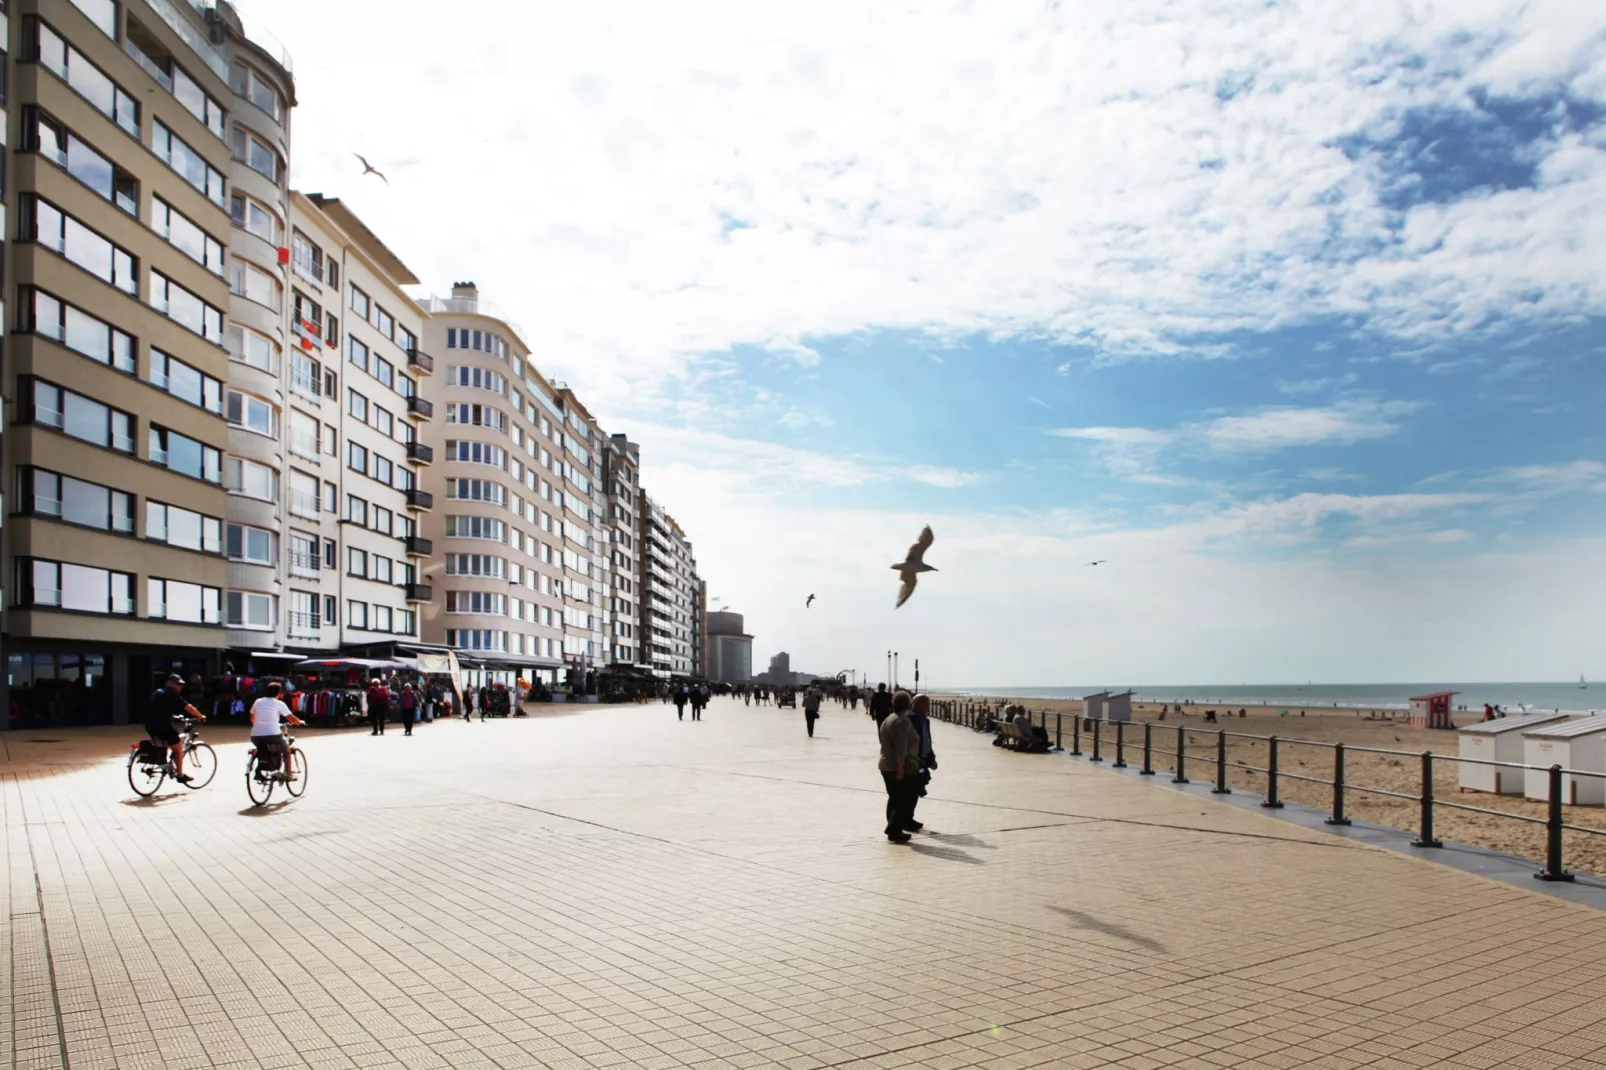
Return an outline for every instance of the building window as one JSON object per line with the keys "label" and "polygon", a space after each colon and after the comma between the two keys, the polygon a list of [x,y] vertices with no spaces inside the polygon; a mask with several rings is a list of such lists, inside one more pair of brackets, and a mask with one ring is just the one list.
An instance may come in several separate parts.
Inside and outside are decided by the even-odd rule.
{"label": "building window", "polygon": [[231,293],[266,307],[278,313],[282,307],[283,286],[276,277],[248,262],[236,257],[230,265],[229,277]]}
{"label": "building window", "polygon": [[372,363],[371,372],[376,379],[388,388],[394,388],[394,368],[388,361],[375,357]]}
{"label": "building window", "polygon": [[159,196],[152,196],[152,228],[176,248],[215,274],[224,275],[224,249],[223,244],[175,209]]}
{"label": "building window", "polygon": [[507,632],[476,629],[446,629],[446,644],[456,649],[476,651],[505,652]]}
{"label": "building window", "polygon": [[446,574],[506,579],[506,559],[490,555],[466,554],[446,554]]}
{"label": "building window", "polygon": [[63,80],[105,115],[136,139],[140,137],[139,111],[135,99],[103,73],[43,21],[35,20],[37,28],[37,58],[40,64]]}
{"label": "building window", "polygon": [[145,537],[150,540],[201,552],[217,554],[223,551],[223,523],[220,519],[147,499],[145,511]]}
{"label": "building window", "polygon": [[365,396],[348,387],[348,413],[363,423],[368,423],[368,401]]}
{"label": "building window", "polygon": [[371,574],[370,578],[377,582],[392,583],[392,560],[375,553],[370,560]]}
{"label": "building window", "polygon": [[375,505],[373,509],[373,531],[388,535],[392,534],[393,513],[388,509]]}
{"label": "building window", "polygon": [[353,577],[366,578],[368,574],[368,554],[359,548],[347,546],[347,573]]}
{"label": "building window", "polygon": [[38,379],[24,380],[24,388],[31,401],[32,423],[52,428],[70,436],[95,445],[125,453],[134,452],[133,429],[135,420],[130,414]]}
{"label": "building window", "polygon": [[377,605],[373,606],[373,630],[387,632],[392,631],[392,609],[386,606]]}
{"label": "building window", "polygon": [[231,195],[230,210],[233,224],[257,236],[275,247],[279,246],[283,225],[276,213],[258,201],[237,192]]}
{"label": "building window", "polygon": [[41,469],[24,467],[18,470],[20,479],[19,495],[24,509],[32,515],[50,517],[72,524],[107,531],[130,534],[134,532],[133,498],[131,494]]}
{"label": "building window", "polygon": [[507,530],[503,521],[485,517],[448,515],[445,519],[445,537],[483,539],[505,543]]}
{"label": "building window", "polygon": [[277,343],[262,334],[235,324],[229,324],[226,345],[232,359],[277,377],[278,373],[279,347]]}
{"label": "building window", "polygon": [[214,413],[223,413],[223,385],[220,381],[157,349],[151,347],[149,364],[151,384],[175,397]]}
{"label": "building window", "polygon": [[353,441],[348,440],[347,447],[347,465],[351,470],[361,473],[366,474],[368,470],[368,452],[366,448]]}
{"label": "building window", "polygon": [[507,380],[501,375],[490,370],[467,366],[448,366],[447,385],[483,389],[505,396],[507,391]]}
{"label": "building window", "polygon": [[269,80],[247,64],[235,62],[232,69],[231,85],[235,93],[247,100],[278,122],[283,121],[283,105],[282,98]]}
{"label": "building window", "polygon": [[225,485],[231,493],[273,503],[278,500],[278,473],[274,468],[241,458],[228,457],[225,466]]}
{"label": "building window", "polygon": [[397,634],[410,635],[416,635],[416,612],[409,610],[397,610],[395,617],[395,626],[394,630]]}
{"label": "building window", "polygon": [[[72,0],[75,6],[100,29],[115,40],[117,36],[117,9],[115,0]],[[5,10],[5,5],[0,4],[0,11]]]}
{"label": "building window", "polygon": [[230,523],[227,527],[227,555],[231,560],[272,566],[277,563],[276,545],[277,537],[271,532],[258,528]]}
{"label": "building window", "polygon": [[18,562],[18,605],[61,609],[89,613],[132,616],[135,611],[132,574],[81,565],[34,558],[19,557]]}
{"label": "building window", "polygon": [[226,595],[226,621],[229,626],[257,630],[272,630],[275,625],[275,598],[269,594],[245,591],[229,591]]}
{"label": "building window", "polygon": [[33,195],[25,195],[21,203],[23,236],[34,240],[99,278],[128,294],[137,296],[136,262],[132,255],[50,203]]}
{"label": "building window", "polygon": [[291,251],[291,268],[299,275],[316,284],[322,284],[324,280],[324,255],[321,249],[300,233],[296,232],[292,234]]}
{"label": "building window", "polygon": [[506,614],[506,596],[498,593],[475,591],[447,591],[446,596],[446,612],[451,613],[503,616]]}
{"label": "building window", "polygon": [[501,469],[507,466],[507,455],[505,450],[487,443],[453,440],[446,442],[446,459],[467,463],[483,464]]}
{"label": "building window", "polygon": [[291,605],[288,627],[289,634],[303,636],[316,636],[321,626],[318,597],[314,592],[290,591]]}
{"label": "building window", "polygon": [[314,476],[291,469],[289,475],[290,501],[290,511],[293,515],[316,520],[319,515],[319,480]]}
{"label": "building window", "polygon": [[219,345],[224,343],[223,313],[157,271],[151,270],[150,305],[200,336]]}
{"label": "building window", "polygon": [[349,522],[363,527],[367,527],[368,509],[368,503],[364,500],[352,495],[347,495],[345,519]]}
{"label": "building window", "polygon": [[138,187],[134,177],[112,162],[58,122],[31,106],[24,109],[22,137],[24,150],[35,151],[67,171],[85,185],[131,216],[138,217]]}
{"label": "building window", "polygon": [[133,338],[94,316],[60,300],[42,290],[24,288],[22,312],[26,322],[23,329],[54,340],[82,355],[126,373],[133,374],[136,370]]}
{"label": "building window", "polygon": [[348,358],[350,362],[366,371],[369,366],[369,351],[365,344],[361,342],[353,336],[348,336]]}
{"label": "building window", "polygon": [[208,164],[204,158],[160,121],[152,119],[152,151],[190,185],[220,207],[230,204],[225,195],[224,175]]}
{"label": "building window", "polygon": [[218,450],[173,431],[153,425],[149,428],[148,459],[153,463],[183,475],[213,483],[220,483],[222,454]]}
{"label": "building window", "polygon": [[373,469],[372,476],[375,480],[388,486],[392,484],[394,478],[393,474],[394,464],[387,458],[375,454],[373,458]]}
{"label": "building window", "polygon": [[349,628],[367,630],[367,604],[359,601],[347,601],[347,622]]}
{"label": "building window", "polygon": [[229,389],[226,395],[226,417],[232,426],[271,438],[277,439],[279,423],[278,409],[272,404],[261,398]]}
{"label": "building window", "polygon": [[185,623],[216,624],[220,618],[219,610],[222,594],[221,589],[185,582],[150,577],[147,582],[147,614],[149,618]]}
{"label": "building window", "polygon": [[323,600],[323,614],[325,623],[332,628],[337,625],[338,601],[337,597],[333,595],[324,595]]}
{"label": "building window", "polygon": [[394,318],[380,306],[374,305],[373,327],[388,340],[393,340],[394,332]]}
{"label": "building window", "polygon": [[243,163],[275,184],[279,185],[283,170],[282,163],[276,151],[269,143],[249,132],[242,126],[236,125],[231,129],[230,146],[234,159]]}
{"label": "building window", "polygon": [[[220,139],[224,136],[223,110],[220,104],[206,93],[173,59],[170,53],[136,21],[129,19],[124,40],[125,51],[190,113]],[[112,7],[111,0],[74,0],[81,8],[87,3]],[[115,13],[111,19],[115,25]]]}

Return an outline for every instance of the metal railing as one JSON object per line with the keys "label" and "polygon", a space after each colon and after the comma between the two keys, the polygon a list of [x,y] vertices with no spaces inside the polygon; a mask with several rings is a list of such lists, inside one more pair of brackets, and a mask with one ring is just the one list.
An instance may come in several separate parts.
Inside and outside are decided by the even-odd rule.
{"label": "metal railing", "polygon": [[[1352,824],[1346,809],[1351,792],[1414,803],[1418,811],[1415,848],[1442,848],[1435,827],[1436,809],[1443,808],[1542,826],[1546,832],[1544,867],[1534,877],[1546,881],[1572,881],[1574,875],[1564,867],[1564,831],[1606,838],[1606,829],[1566,821],[1564,785],[1569,777],[1606,780],[1606,773],[1566,768],[1560,765],[1540,766],[1424,751],[1411,751],[1147,722],[1113,722],[1054,712],[1052,738],[1055,749],[1062,748],[1066,718],[1070,719],[1070,756],[1104,763],[1106,740],[1113,745],[1113,768],[1129,767],[1128,754],[1141,743],[1141,776],[1156,775],[1155,756],[1172,758],[1172,783],[1189,784],[1189,759],[1203,763],[1211,778],[1213,794],[1230,794],[1229,769],[1264,778],[1263,808],[1283,808],[1280,786],[1287,779],[1331,789],[1326,824],[1341,826]],[[1433,775],[1443,762],[1546,774],[1546,817],[1460,803],[1436,795]],[[1356,783],[1346,773],[1346,755],[1363,754],[1414,760],[1421,764],[1417,792],[1404,792]],[[979,731],[1001,728],[1005,702],[939,698],[931,703],[932,717]],[[1281,760],[1284,747],[1300,747],[1331,752],[1330,777],[1288,771]],[[1265,766],[1230,758],[1229,740],[1243,740],[1268,746]],[[1047,731],[1051,712],[1039,709],[1036,723]],[[1193,740],[1195,736],[1209,737],[1202,747]],[[1173,750],[1164,746],[1166,736],[1174,738]]]}

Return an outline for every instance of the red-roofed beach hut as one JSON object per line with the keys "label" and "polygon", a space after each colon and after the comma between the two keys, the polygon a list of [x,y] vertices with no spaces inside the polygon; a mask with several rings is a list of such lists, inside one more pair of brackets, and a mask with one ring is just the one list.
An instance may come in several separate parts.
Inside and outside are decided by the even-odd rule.
{"label": "red-roofed beach hut", "polygon": [[1416,728],[1431,728],[1450,729],[1454,727],[1451,714],[1451,698],[1459,692],[1453,691],[1442,691],[1410,698],[1410,726]]}

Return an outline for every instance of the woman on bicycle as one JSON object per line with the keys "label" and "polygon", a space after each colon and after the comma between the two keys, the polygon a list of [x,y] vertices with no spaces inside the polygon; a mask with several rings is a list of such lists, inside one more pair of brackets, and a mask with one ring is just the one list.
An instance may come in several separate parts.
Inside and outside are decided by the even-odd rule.
{"label": "woman on bicycle", "polygon": [[292,726],[301,726],[305,723],[294,715],[280,698],[282,687],[279,683],[270,683],[267,687],[266,695],[256,700],[251,707],[251,743],[256,748],[259,768],[264,764],[263,757],[268,754],[278,754],[279,768],[283,770],[287,781],[293,778],[293,772],[288,765],[288,752],[280,729],[281,719]]}

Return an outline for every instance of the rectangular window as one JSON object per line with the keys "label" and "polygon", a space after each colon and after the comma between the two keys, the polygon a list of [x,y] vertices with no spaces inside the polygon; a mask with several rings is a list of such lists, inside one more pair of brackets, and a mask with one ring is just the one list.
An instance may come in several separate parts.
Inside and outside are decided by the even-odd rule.
{"label": "rectangular window", "polygon": [[350,288],[350,308],[358,314],[364,321],[368,320],[370,313],[370,301],[367,295],[353,284]]}
{"label": "rectangular window", "polygon": [[306,636],[316,636],[321,625],[319,617],[319,598],[315,593],[302,591],[290,591],[291,605],[288,624],[290,634]]}
{"label": "rectangular window", "polygon": [[464,479],[447,479],[447,498],[463,500],[484,501],[497,505],[506,505],[506,488],[501,484],[486,480]]}
{"label": "rectangular window", "polygon": [[315,399],[320,398],[322,383],[322,368],[319,362],[307,356],[300,349],[292,349],[290,363],[290,380],[292,388],[306,396]]}
{"label": "rectangular window", "polygon": [[392,534],[392,527],[393,515],[391,511],[375,504],[373,511],[373,530],[388,535]]}
{"label": "rectangular window", "polygon": [[366,474],[368,470],[368,452],[366,448],[353,441],[348,440],[347,447],[347,465],[351,470],[361,473]]}
{"label": "rectangular window", "polygon": [[347,566],[347,574],[356,577],[364,578],[368,575],[367,568],[368,558],[366,552],[355,547],[348,547],[347,554],[348,559]]}
{"label": "rectangular window", "polygon": [[[321,457],[321,424],[316,418],[297,410],[292,409],[289,415],[289,444],[291,452],[317,464]],[[314,501],[318,496],[318,488],[315,480],[312,490]]]}
{"label": "rectangular window", "polygon": [[29,322],[24,329],[55,340],[80,354],[129,374],[136,371],[133,338],[94,316],[60,300],[42,290],[23,291],[23,315]]}
{"label": "rectangular window", "polygon": [[283,100],[269,80],[247,64],[236,62],[232,66],[231,85],[235,92],[252,103],[276,121],[283,121]]}
{"label": "rectangular window", "polygon": [[278,472],[273,468],[241,458],[228,457],[225,464],[225,485],[230,492],[264,501],[273,502],[278,501]]}
{"label": "rectangular window", "polygon": [[323,600],[323,610],[324,620],[327,626],[333,627],[337,625],[338,598],[333,595],[324,595]]}
{"label": "rectangular window", "polygon": [[368,402],[365,396],[348,387],[348,413],[363,423],[368,423]]}
{"label": "rectangular window", "polygon": [[148,458],[151,462],[181,474],[213,483],[221,482],[221,451],[175,432],[153,425],[149,428]]}
{"label": "rectangular window", "polygon": [[271,274],[242,259],[235,258],[229,266],[230,292],[278,312],[282,310],[283,288],[278,279]]}
{"label": "rectangular window", "polygon": [[20,468],[23,508],[33,515],[52,517],[71,524],[131,535],[134,530],[133,497],[128,493],[37,468]]}
{"label": "rectangular window", "polygon": [[410,353],[417,349],[417,340],[415,335],[407,329],[397,325],[395,340],[399,348],[406,352]]}
{"label": "rectangular window", "polygon": [[323,486],[323,511],[334,514],[338,511],[338,500],[339,490],[335,483],[326,481]]}
{"label": "rectangular window", "polygon": [[152,149],[156,155],[193,187],[221,207],[230,203],[225,196],[225,183],[223,174],[208,164],[204,158],[160,121],[152,119]]}
{"label": "rectangular window", "polygon": [[318,537],[291,530],[289,540],[289,564],[292,571],[305,576],[317,576],[322,563]]}
{"label": "rectangular window", "polygon": [[375,406],[373,412],[373,427],[387,437],[394,437],[394,421],[391,413],[381,407]]}
{"label": "rectangular window", "polygon": [[505,523],[491,518],[472,516],[449,516],[445,517],[445,533],[446,537],[484,539],[505,543],[507,530]]}
{"label": "rectangular window", "polygon": [[375,357],[371,370],[374,377],[386,387],[394,387],[394,369],[390,363],[380,358]]}
{"label": "rectangular window", "polygon": [[372,573],[371,578],[377,582],[390,583],[392,579],[392,560],[376,554],[371,557],[371,567]]}
{"label": "rectangular window", "polygon": [[231,390],[226,393],[226,417],[232,426],[271,438],[277,438],[279,421],[278,410],[272,403],[252,395]]}
{"label": "rectangular window", "polygon": [[261,238],[274,246],[279,246],[283,227],[276,213],[259,202],[238,192],[231,195],[230,209],[233,224]]}
{"label": "rectangular window", "polygon": [[283,169],[278,154],[269,143],[246,130],[243,126],[235,125],[230,132],[230,146],[234,159],[243,163],[275,184],[279,184]]}
{"label": "rectangular window", "polygon": [[28,558],[17,558],[19,605],[56,608],[80,612],[132,616],[135,610],[133,592],[134,577],[130,574],[75,564]]}
{"label": "rectangular window", "polygon": [[351,523],[366,527],[368,522],[368,505],[366,501],[355,496],[348,494],[345,519]]}
{"label": "rectangular window", "polygon": [[137,184],[133,176],[112,162],[58,122],[31,106],[24,109],[22,137],[24,149],[36,151],[62,168],[105,199],[115,204],[126,213],[138,217]]}
{"label": "rectangular window", "polygon": [[369,352],[366,346],[356,338],[348,334],[348,358],[350,362],[366,371],[369,365]]}
{"label": "rectangular window", "polygon": [[257,630],[272,630],[275,625],[275,600],[272,595],[245,591],[228,591],[226,595],[226,621],[229,626]]}
{"label": "rectangular window", "polygon": [[217,588],[179,581],[154,578],[147,579],[147,613],[149,618],[185,623],[214,624],[219,622],[222,591]]}
{"label": "rectangular window", "polygon": [[150,351],[150,382],[158,388],[193,405],[214,413],[223,413],[223,386],[220,381],[153,347]]}
{"label": "rectangular window", "polygon": [[292,234],[291,251],[291,264],[294,271],[309,281],[320,285],[324,280],[324,258],[322,250],[299,232]]}
{"label": "rectangular window", "polygon": [[349,628],[367,630],[367,604],[359,601],[347,601],[347,621]]}
{"label": "rectangular window", "polygon": [[225,345],[234,360],[259,369],[270,375],[278,377],[279,345],[264,335],[232,323],[228,326]]}
{"label": "rectangular window", "polygon": [[390,460],[376,454],[373,459],[373,467],[372,478],[386,485],[391,485],[393,481],[393,465]]}
{"label": "rectangular window", "polygon": [[157,271],[151,270],[150,305],[201,337],[220,345],[224,342],[222,311],[207,303],[197,296]]}
{"label": "rectangular window", "polygon": [[115,40],[117,36],[117,10],[115,0],[71,0],[99,29]]}
{"label": "rectangular window", "polygon": [[145,537],[150,540],[161,542],[187,549],[216,554],[223,552],[223,523],[221,519],[147,499],[145,511]]}
{"label": "rectangular window", "polygon": [[316,520],[319,515],[319,482],[316,477],[291,469],[289,473],[290,511],[293,515]]}
{"label": "rectangular window", "polygon": [[25,239],[32,239],[106,282],[131,295],[137,296],[137,278],[133,256],[73,217],[64,213],[48,202],[33,195],[25,195],[22,200],[22,233]]}
{"label": "rectangular window", "polygon": [[384,606],[377,605],[373,606],[373,630],[387,632],[392,631],[392,608]]}
{"label": "rectangular window", "polygon": [[62,79],[100,111],[133,137],[140,138],[138,108],[135,99],[103,73],[43,21],[36,21],[38,59],[41,65]]}
{"label": "rectangular window", "polygon": [[334,570],[337,566],[338,550],[336,540],[331,538],[323,540],[323,569]]}
{"label": "rectangular window", "polygon": [[376,305],[374,311],[373,325],[386,339],[393,339],[394,333],[394,318],[381,307]]}
{"label": "rectangular window", "polygon": [[152,196],[152,229],[185,254],[214,273],[220,275],[224,274],[224,249],[222,243],[171,206],[159,196]]}
{"label": "rectangular window", "polygon": [[474,591],[447,591],[446,596],[446,612],[501,616],[506,615],[506,596],[498,593]]}
{"label": "rectangular window", "polygon": [[446,573],[450,575],[477,576],[495,578],[506,578],[506,560],[497,556],[470,554],[446,554]]}
{"label": "rectangular window", "polygon": [[276,536],[269,531],[237,524],[228,524],[226,531],[226,552],[230,560],[273,566],[276,562]]}
{"label": "rectangular window", "polygon": [[31,422],[60,431],[70,436],[95,445],[125,453],[134,453],[133,429],[135,420],[130,414],[41,380],[26,380],[31,402]]}

